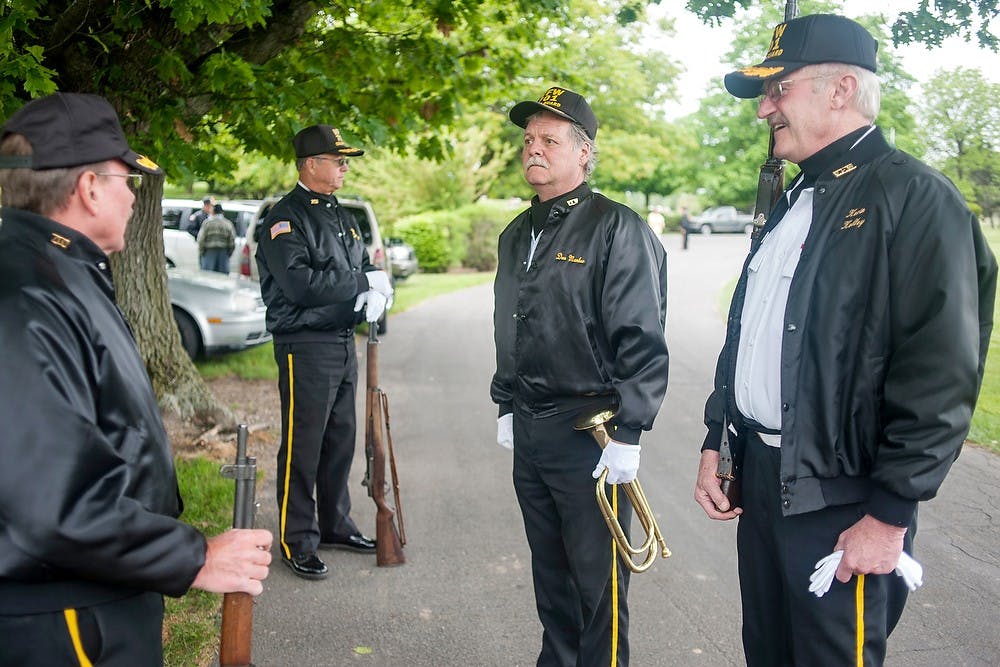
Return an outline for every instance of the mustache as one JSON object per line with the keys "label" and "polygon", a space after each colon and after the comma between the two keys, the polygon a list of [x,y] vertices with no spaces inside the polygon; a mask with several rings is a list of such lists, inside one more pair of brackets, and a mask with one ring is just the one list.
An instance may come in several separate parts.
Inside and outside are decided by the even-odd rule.
{"label": "mustache", "polygon": [[541,158],[537,156],[531,156],[525,164],[525,168],[528,168],[532,166],[539,166],[544,168],[548,168],[548,163]]}

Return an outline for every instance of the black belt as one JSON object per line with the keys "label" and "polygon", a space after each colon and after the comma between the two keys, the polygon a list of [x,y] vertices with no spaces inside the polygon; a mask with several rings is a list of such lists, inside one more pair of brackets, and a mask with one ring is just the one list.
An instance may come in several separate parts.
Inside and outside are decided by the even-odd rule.
{"label": "black belt", "polygon": [[773,435],[781,435],[781,431],[765,427],[756,421],[741,415],[745,427],[750,430],[760,434]]}

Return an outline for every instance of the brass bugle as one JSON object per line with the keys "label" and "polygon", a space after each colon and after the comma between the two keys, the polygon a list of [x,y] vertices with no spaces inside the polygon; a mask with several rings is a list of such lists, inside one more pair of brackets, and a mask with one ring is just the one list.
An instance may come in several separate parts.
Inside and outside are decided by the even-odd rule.
{"label": "brass bugle", "polygon": [[[635,514],[646,535],[641,546],[635,547],[629,541],[606,495],[605,487],[608,470],[604,469],[596,484],[595,495],[602,514],[611,533],[614,542],[626,565],[632,572],[639,573],[646,571],[657,558],[657,544],[662,558],[669,558],[671,553],[665,542],[638,478],[620,485],[633,506]],[[603,450],[612,439],[605,424],[616,415],[613,410],[604,410],[576,423],[574,429],[589,431]],[[636,560],[636,556],[641,557],[641,563]]]}

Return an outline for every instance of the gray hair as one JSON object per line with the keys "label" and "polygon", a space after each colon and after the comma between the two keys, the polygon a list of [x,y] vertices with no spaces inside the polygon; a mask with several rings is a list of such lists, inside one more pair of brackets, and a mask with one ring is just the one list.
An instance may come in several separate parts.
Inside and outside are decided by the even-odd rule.
{"label": "gray hair", "polygon": [[[80,175],[86,171],[98,170],[103,163],[71,167],[37,170],[25,168],[9,169],[0,169],[0,202],[5,206],[21,209],[41,215],[48,216],[62,208],[67,204],[75,188]],[[28,156],[33,154],[31,143],[22,134],[10,133],[0,143],[0,155]]]}
{"label": "gray hair", "polygon": [[[585,178],[589,178],[596,168],[598,155],[598,148],[595,139],[591,139],[586,133],[582,125],[575,122],[571,122],[570,127],[570,137],[573,142],[574,149],[578,150],[586,144],[590,146],[590,152],[587,162],[584,167],[584,172]],[[525,121],[525,127],[531,120],[545,116],[551,112],[540,111],[529,116]]]}
{"label": "gray hair", "polygon": [[[873,72],[858,66],[840,63],[825,63],[817,66],[816,73],[821,76],[833,76],[844,73],[853,75],[859,84],[854,97],[854,107],[860,113],[870,122],[874,122],[879,113],[881,97],[879,77]],[[824,84],[819,79],[814,85],[814,90],[818,92]]]}

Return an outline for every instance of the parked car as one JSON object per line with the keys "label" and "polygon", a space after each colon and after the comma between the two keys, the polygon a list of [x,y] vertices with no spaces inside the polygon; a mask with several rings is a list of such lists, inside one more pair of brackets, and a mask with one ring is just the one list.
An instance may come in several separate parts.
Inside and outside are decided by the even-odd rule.
{"label": "parked car", "polygon": [[[393,275],[392,263],[386,251],[375,214],[369,202],[359,198],[347,197],[337,197],[338,201],[342,208],[353,216],[368,250],[371,262],[377,268]],[[240,249],[239,273],[255,281],[259,280],[258,267],[255,259],[257,230],[260,222],[281,197],[271,197],[262,201],[247,231],[245,242]],[[378,321],[378,334],[387,332],[387,313]]]}
{"label": "parked car", "polygon": [[163,234],[164,252],[167,266],[196,270],[200,268],[197,244],[195,238],[185,231],[164,227]]}
{"label": "parked car", "polygon": [[390,238],[386,250],[391,262],[393,279],[402,280],[417,272],[419,265],[413,246],[398,238]]}
{"label": "parked car", "polygon": [[753,230],[752,214],[738,212],[734,206],[721,206],[707,209],[700,215],[692,219],[693,229],[698,231],[702,234],[711,234],[717,232],[730,232],[751,234]]}
{"label": "parked car", "polygon": [[271,337],[265,326],[265,307],[260,294],[259,284],[242,277],[226,276],[216,272],[175,268],[167,268],[168,290],[175,320],[180,333],[183,347],[191,358],[228,350],[240,350],[269,341]]}

